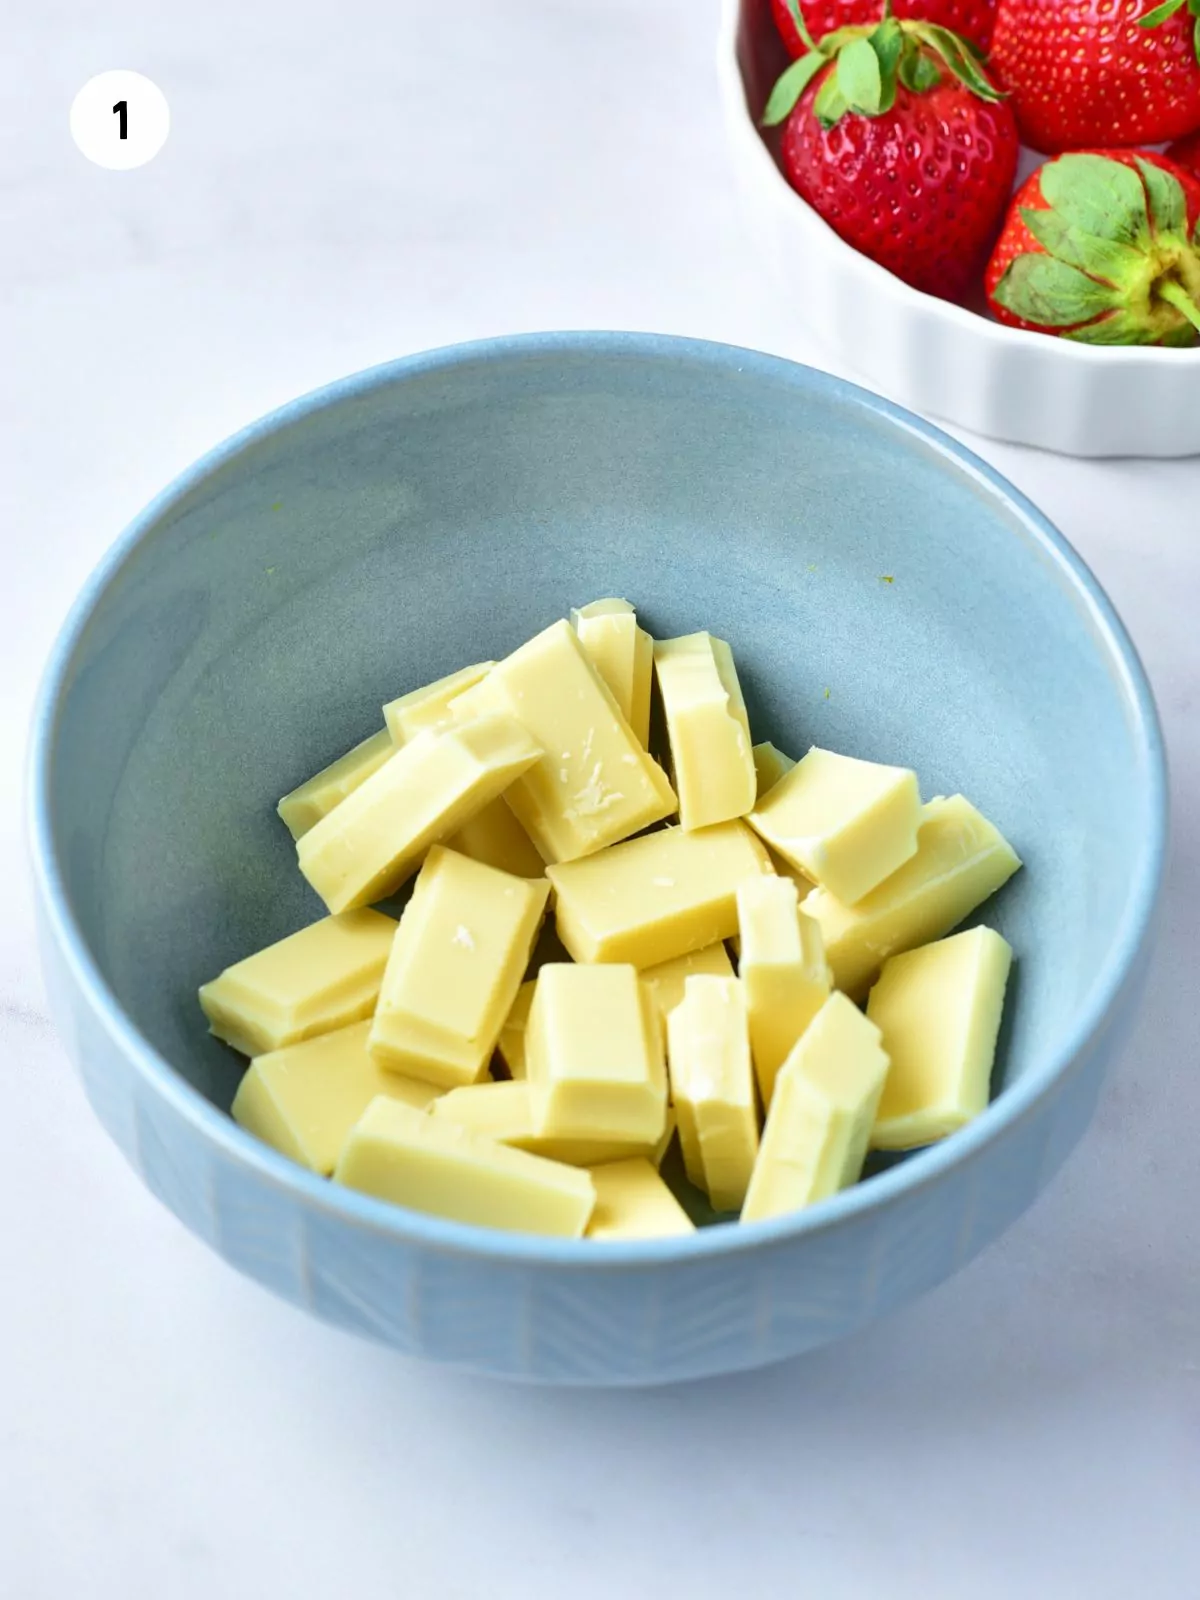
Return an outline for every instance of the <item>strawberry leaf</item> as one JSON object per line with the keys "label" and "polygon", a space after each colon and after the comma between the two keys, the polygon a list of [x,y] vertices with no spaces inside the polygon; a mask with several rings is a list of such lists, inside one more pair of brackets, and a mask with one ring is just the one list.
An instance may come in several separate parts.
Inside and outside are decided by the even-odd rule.
{"label": "strawberry leaf", "polygon": [[787,118],[812,80],[829,61],[820,51],[814,51],[793,62],[779,78],[773,88],[762,116],[762,124],[767,127],[776,126]]}
{"label": "strawberry leaf", "polygon": [[828,131],[849,111],[870,118],[892,111],[899,83],[916,95],[926,93],[943,81],[939,60],[977,97],[994,102],[1004,97],[985,74],[979,54],[954,32],[923,21],[898,20],[891,13],[891,0],[884,0],[882,20],[873,28],[860,24],[846,25],[823,36],[819,47],[790,66],[776,83],[763,115],[763,125],[774,126],[787,117],[822,66],[837,63],[817,92],[812,110]]}
{"label": "strawberry leaf", "polygon": [[1092,276],[1116,285],[1138,272],[1145,260],[1143,253],[1128,245],[1096,237],[1068,222],[1057,212],[1022,207],[1019,214],[1032,235],[1052,257]]}
{"label": "strawberry leaf", "polygon": [[1113,289],[1095,281],[1077,268],[1048,256],[1028,254],[1015,258],[996,287],[995,298],[1000,304],[1024,321],[1043,327],[1070,327],[1088,322],[1119,304],[1119,297]]}
{"label": "strawberry leaf", "polygon": [[1093,345],[1114,346],[1139,345],[1154,342],[1145,325],[1127,311],[1117,310],[1086,325],[1066,332],[1061,336],[1074,341]]}
{"label": "strawberry leaf", "polygon": [[1145,189],[1137,173],[1120,162],[1092,154],[1069,154],[1047,163],[1040,171],[1040,188],[1046,203],[1067,222],[1098,238],[1122,242],[1146,241],[1149,231]]}
{"label": "strawberry leaf", "polygon": [[851,110],[872,117],[881,113],[883,100],[883,82],[879,59],[869,39],[861,38],[847,45],[838,55],[836,73],[837,88]]}
{"label": "strawberry leaf", "polygon": [[1193,348],[1197,342],[1197,332],[1192,319],[1179,318],[1173,327],[1164,329],[1127,310],[1118,310],[1087,325],[1067,332],[1061,336],[1075,341],[1098,345],[1157,345],[1176,348]]}
{"label": "strawberry leaf", "polygon": [[831,72],[822,85],[813,104],[813,111],[822,125],[827,131],[836,125],[847,112],[849,107],[840,89],[836,73]]}
{"label": "strawberry leaf", "polygon": [[885,112],[891,110],[895,102],[899,62],[905,47],[905,38],[901,25],[890,15],[890,0],[887,0],[884,19],[870,36],[868,41],[878,60],[882,86],[881,111]]}
{"label": "strawberry leaf", "polygon": [[921,22],[910,25],[910,32],[931,48],[956,78],[978,98],[994,103],[1004,98],[1002,92],[995,87],[975,56],[960,37],[949,29],[932,24]]}
{"label": "strawberry leaf", "polygon": [[919,95],[926,93],[938,86],[942,79],[942,74],[931,56],[923,52],[915,40],[908,38],[901,56],[898,72],[900,82],[912,93]]}
{"label": "strawberry leaf", "polygon": [[1150,217],[1156,233],[1179,233],[1186,231],[1187,219],[1186,198],[1182,186],[1173,175],[1152,163],[1136,158],[1148,194]]}
{"label": "strawberry leaf", "polygon": [[1198,64],[1200,64],[1200,14],[1197,14],[1197,18],[1193,34],[1194,50]]}

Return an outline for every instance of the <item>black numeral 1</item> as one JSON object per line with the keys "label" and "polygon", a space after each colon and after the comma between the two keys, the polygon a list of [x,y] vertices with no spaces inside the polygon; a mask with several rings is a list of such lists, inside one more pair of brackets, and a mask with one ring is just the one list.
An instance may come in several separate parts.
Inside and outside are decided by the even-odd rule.
{"label": "black numeral 1", "polygon": [[112,110],[119,118],[120,129],[119,134],[120,140],[127,140],[128,132],[127,101],[123,100],[114,105]]}

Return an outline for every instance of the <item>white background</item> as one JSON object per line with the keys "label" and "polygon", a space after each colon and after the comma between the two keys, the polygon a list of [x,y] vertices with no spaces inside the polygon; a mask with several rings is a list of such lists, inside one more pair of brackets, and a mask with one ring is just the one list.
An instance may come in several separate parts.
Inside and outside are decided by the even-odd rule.
{"label": "white background", "polygon": [[[653,328],[779,349],[768,297],[734,209],[711,72],[716,0],[209,0],[193,7],[153,0],[4,0],[0,7],[0,516],[0,843],[9,886],[0,932],[0,1294],[0,1594],[7,1600],[260,1600],[260,1596],[531,1600],[676,1592],[690,1600],[802,1595],[827,1600],[1190,1599],[1200,1592],[1199,952],[1200,946],[1200,462],[1083,464],[981,442],[978,447],[1059,522],[1108,586],[1147,659],[1173,749],[1175,818],[1164,933],[1144,1018],[1084,1146],[1034,1213],[952,1284],[845,1345],[770,1372],[650,1394],[524,1392],[416,1366],[309,1321],[222,1266],[144,1192],[90,1117],[49,1024],[36,971],[21,836],[21,754],[35,676],[70,597],[123,522],[195,454],[260,412],[336,375],[417,348],[500,331],[566,326]],[[90,166],[69,140],[67,110],[84,80],[111,66],[148,73],[171,101],[172,137],[150,166],[123,174]]]}

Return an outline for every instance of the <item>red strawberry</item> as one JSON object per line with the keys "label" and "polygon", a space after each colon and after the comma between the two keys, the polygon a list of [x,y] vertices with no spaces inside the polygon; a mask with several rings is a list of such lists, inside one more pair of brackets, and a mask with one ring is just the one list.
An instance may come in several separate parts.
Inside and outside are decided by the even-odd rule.
{"label": "red strawberry", "polygon": [[1200,179],[1164,157],[1147,151],[1115,150],[1061,155],[1033,173],[1016,197],[985,277],[989,300],[998,318],[1008,324],[1093,344],[1188,346],[1200,336]]}
{"label": "red strawberry", "polygon": [[947,299],[959,298],[979,275],[1004,214],[1018,165],[1018,138],[1012,110],[983,73],[973,52],[957,35],[924,22],[902,22],[888,15],[876,29],[846,28],[785,70],[770,98],[763,120],[770,126],[786,120],[781,143],[781,163],[791,184],[844,240],[916,288]]}
{"label": "red strawberry", "polygon": [[1178,165],[1200,177],[1200,131],[1189,137],[1174,143],[1166,152],[1167,157]]}
{"label": "red strawberry", "polygon": [[1185,135],[1200,126],[1200,0],[1169,0],[1149,11],[1150,0],[1000,0],[990,60],[998,78],[1012,94],[1023,139],[1041,151],[1054,152],[1088,147],[1158,143]]}
{"label": "red strawberry", "polygon": [[[992,34],[997,0],[894,0],[893,13],[898,19],[921,19],[952,30],[983,49],[987,48]],[[810,34],[815,41],[847,25],[874,25],[882,19],[884,9],[883,0],[804,0],[801,9]],[[802,56],[809,48],[796,26],[787,0],[771,0],[772,11],[780,34],[790,54],[794,57]]]}

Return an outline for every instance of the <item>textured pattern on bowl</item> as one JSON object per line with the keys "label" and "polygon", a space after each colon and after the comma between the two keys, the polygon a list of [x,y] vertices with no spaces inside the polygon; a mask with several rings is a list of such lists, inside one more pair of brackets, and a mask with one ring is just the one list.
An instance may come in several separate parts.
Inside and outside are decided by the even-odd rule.
{"label": "textured pattern on bowl", "polygon": [[788,327],[805,327],[818,335],[831,353],[872,385],[901,404],[989,436],[1079,456],[1185,456],[1200,453],[1200,350],[1101,349],[1003,327],[980,314],[918,292],[844,243],[788,185],[757,125],[770,88],[786,58],[771,18],[769,0],[724,0],[717,60],[729,144],[749,229],[776,287],[781,344],[786,345]]}
{"label": "textured pattern on bowl", "polygon": [[[834,379],[752,352],[647,336],[581,334],[503,341],[421,356],[355,377],[288,407],[209,455],[138,518],[83,595],[50,664],[34,743],[32,814],[46,965],[59,1023],[98,1116],[156,1195],[234,1265],[317,1314],[416,1354],[515,1377],[567,1382],[647,1383],[753,1366],[838,1337],[953,1273],[1028,1205],[1080,1135],[1135,1002],[1156,898],[1164,828],[1164,776],[1154,712],[1137,660],[1095,582],[1045,520],[986,467],[933,429]],[[241,1064],[203,1031],[194,988],[232,958],[320,913],[272,809],[276,797],[377,724],[384,700],[485,652],[500,655],[574,602],[627,593],[659,634],[709,626],[735,643],[754,727],[797,752],[811,740],[918,767],[927,794],[961,787],[1008,833],[1029,864],[986,912],[1019,952],[993,1107],[972,1128],[806,1213],[745,1229],[714,1227],[690,1239],[599,1247],[473,1230],[388,1207],[310,1177],[243,1133],[225,1115]]]}

